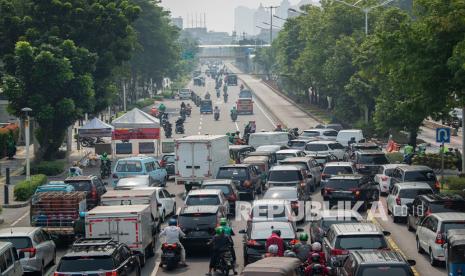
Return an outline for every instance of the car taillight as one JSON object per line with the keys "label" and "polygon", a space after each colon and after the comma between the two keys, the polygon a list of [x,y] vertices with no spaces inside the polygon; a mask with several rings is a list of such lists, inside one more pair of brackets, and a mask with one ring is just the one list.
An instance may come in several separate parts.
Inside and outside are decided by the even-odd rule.
{"label": "car taillight", "polygon": [[381,180],[383,181],[387,181],[388,179],[388,177],[386,176],[381,176]]}
{"label": "car taillight", "polygon": [[327,195],[334,191],[334,189],[330,188],[323,188],[324,192],[324,195]]}
{"label": "car taillight", "polygon": [[64,276],[65,274],[64,273],[54,272],[54,274],[52,275],[57,276]]}
{"label": "car taillight", "polygon": [[31,258],[35,256],[37,251],[35,247],[34,249],[33,247],[31,248],[24,248],[19,250],[20,252],[29,253],[29,258]]}
{"label": "car taillight", "polygon": [[299,243],[299,240],[295,239],[292,240],[288,243],[291,245],[295,245]]}
{"label": "car taillight", "polygon": [[178,245],[176,244],[178,243],[166,243],[166,242],[162,244],[162,249],[168,249],[172,250],[176,249]]}
{"label": "car taillight", "polygon": [[163,167],[165,167],[166,163],[166,161],[165,160],[161,160],[160,162],[160,166]]}
{"label": "car taillight", "polygon": [[401,201],[400,197],[396,197],[396,203],[397,205],[401,205]]}
{"label": "car taillight", "polygon": [[440,245],[445,244],[445,240],[443,239],[443,235],[440,231],[437,235],[436,240],[435,238],[435,243]]}
{"label": "car taillight", "polygon": [[255,240],[248,240],[247,242],[247,246],[253,247],[261,245],[260,243]]}
{"label": "car taillight", "polygon": [[440,189],[440,185],[439,181],[436,180],[435,184],[435,188],[439,190]]}
{"label": "car taillight", "polygon": [[331,255],[334,256],[340,255],[344,255],[348,254],[348,251],[347,250],[337,249],[332,249],[331,251]]}
{"label": "car taillight", "polygon": [[251,187],[252,184],[250,180],[246,180],[245,182],[244,180],[243,186],[246,187]]}
{"label": "car taillight", "polygon": [[187,182],[184,181],[177,181],[177,185],[183,185]]}
{"label": "car taillight", "polygon": [[299,183],[301,184],[300,185],[302,188],[305,187],[306,183],[303,181]]}
{"label": "car taillight", "polygon": [[112,271],[111,272],[107,272],[106,271],[105,276],[118,276],[118,275],[117,271]]}
{"label": "car taillight", "polygon": [[352,192],[356,197],[360,196],[360,190],[358,189],[352,189],[349,191],[353,191]]}
{"label": "car taillight", "polygon": [[112,174],[112,178],[117,179],[118,179],[118,176],[116,174]]}
{"label": "car taillight", "polygon": [[97,192],[96,187],[92,187],[91,196],[92,198],[97,199]]}

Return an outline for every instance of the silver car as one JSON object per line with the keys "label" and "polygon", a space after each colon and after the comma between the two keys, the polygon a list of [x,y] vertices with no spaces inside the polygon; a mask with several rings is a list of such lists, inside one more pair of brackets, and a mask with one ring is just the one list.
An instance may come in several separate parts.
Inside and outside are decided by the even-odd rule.
{"label": "silver car", "polygon": [[55,264],[56,254],[56,248],[55,244],[49,235],[39,227],[15,227],[11,228],[0,229],[0,241],[5,242],[11,242],[16,249],[24,272],[34,272],[44,276],[47,267]]}

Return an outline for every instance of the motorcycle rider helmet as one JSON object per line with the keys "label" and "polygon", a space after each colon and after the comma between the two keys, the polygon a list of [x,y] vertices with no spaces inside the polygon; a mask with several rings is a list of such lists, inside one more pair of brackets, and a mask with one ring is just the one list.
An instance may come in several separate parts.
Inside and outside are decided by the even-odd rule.
{"label": "motorcycle rider helmet", "polygon": [[278,245],[274,244],[273,244],[269,246],[268,249],[268,253],[273,254],[278,254],[278,249],[279,251]]}
{"label": "motorcycle rider helmet", "polygon": [[308,234],[306,233],[301,233],[299,237],[299,240],[302,241],[308,241]]}
{"label": "motorcycle rider helmet", "polygon": [[227,219],[225,218],[221,218],[220,221],[220,225],[222,226],[226,226],[227,224]]}
{"label": "motorcycle rider helmet", "polygon": [[168,223],[169,226],[176,226],[177,224],[177,220],[173,218],[171,218]]}
{"label": "motorcycle rider helmet", "polygon": [[216,235],[220,235],[224,233],[224,231],[222,227],[217,227],[215,230]]}
{"label": "motorcycle rider helmet", "polygon": [[290,250],[286,250],[284,253],[284,257],[291,257],[295,258],[297,257],[296,253]]}
{"label": "motorcycle rider helmet", "polygon": [[323,272],[323,266],[320,264],[313,264],[312,269],[313,274],[319,275],[320,274]]}
{"label": "motorcycle rider helmet", "polygon": [[105,152],[103,152],[102,155],[103,158],[107,158],[108,154]]}
{"label": "motorcycle rider helmet", "polygon": [[320,254],[316,253],[314,253],[311,255],[311,259],[313,263],[319,263],[320,261]]}
{"label": "motorcycle rider helmet", "polygon": [[317,242],[314,242],[312,245],[312,251],[321,251],[321,243]]}

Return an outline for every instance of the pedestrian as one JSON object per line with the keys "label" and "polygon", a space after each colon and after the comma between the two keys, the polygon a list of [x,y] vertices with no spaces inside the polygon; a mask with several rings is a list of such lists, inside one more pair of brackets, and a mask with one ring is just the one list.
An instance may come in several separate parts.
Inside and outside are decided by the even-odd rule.
{"label": "pedestrian", "polygon": [[458,150],[460,149],[455,148],[454,151],[454,155],[455,153],[456,160],[455,164],[457,168],[460,171],[458,172],[462,172],[462,155],[460,151]]}

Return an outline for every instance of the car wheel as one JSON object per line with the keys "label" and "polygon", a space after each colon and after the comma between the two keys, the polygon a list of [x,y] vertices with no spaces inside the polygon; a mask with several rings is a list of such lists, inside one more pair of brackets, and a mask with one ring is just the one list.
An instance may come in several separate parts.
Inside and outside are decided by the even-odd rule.
{"label": "car wheel", "polygon": [[418,237],[417,236],[416,241],[417,252],[421,254],[425,252],[424,251],[421,247]]}
{"label": "car wheel", "polygon": [[394,223],[398,223],[399,221],[398,217],[393,214],[392,216],[393,220]]}
{"label": "car wheel", "polygon": [[439,261],[435,259],[431,249],[429,251],[429,259],[431,266],[438,266]]}

